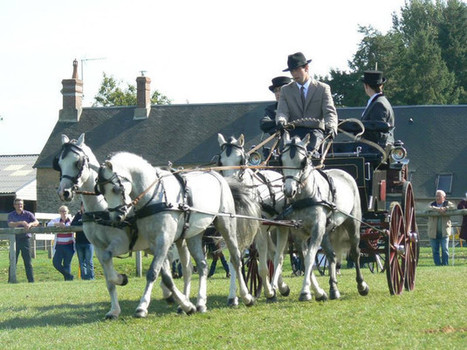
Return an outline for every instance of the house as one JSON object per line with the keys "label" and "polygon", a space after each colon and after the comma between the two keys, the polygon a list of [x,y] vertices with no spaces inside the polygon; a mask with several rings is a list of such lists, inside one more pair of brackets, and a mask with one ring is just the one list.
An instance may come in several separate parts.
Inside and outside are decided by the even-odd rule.
{"label": "house", "polygon": [[36,171],[33,167],[38,158],[38,155],[0,155],[0,227],[5,226],[6,216],[2,214],[8,213],[14,210],[13,205],[13,200],[17,197],[24,199],[25,209],[32,211],[36,211]]}
{"label": "house", "polygon": [[[44,212],[55,212],[60,204],[56,191],[60,175],[52,169],[52,161],[61,148],[61,134],[65,134],[71,138],[78,138],[82,132],[86,134],[86,142],[93,150],[99,160],[103,161],[108,154],[117,151],[128,151],[141,155],[153,165],[161,166],[171,162],[177,168],[209,163],[219,151],[217,136],[219,132],[227,136],[244,134],[247,149],[260,142],[263,135],[259,128],[259,121],[266,106],[273,102],[224,103],[150,106],[150,78],[143,76],[137,78],[137,106],[82,108],[82,81],[78,79],[77,64],[75,60],[72,78],[63,80],[63,107],[60,111],[58,120],[35,164],[37,171],[37,188],[38,210]],[[417,201],[425,202],[433,199],[437,187],[446,187],[449,199],[458,201],[467,190],[466,162],[467,154],[465,143],[467,112],[467,105],[453,106],[394,106],[396,118],[396,139],[402,139],[408,152],[410,175]],[[338,113],[341,119],[352,117],[357,118],[362,114],[364,108],[339,108]],[[71,206],[77,210],[78,202]]]}

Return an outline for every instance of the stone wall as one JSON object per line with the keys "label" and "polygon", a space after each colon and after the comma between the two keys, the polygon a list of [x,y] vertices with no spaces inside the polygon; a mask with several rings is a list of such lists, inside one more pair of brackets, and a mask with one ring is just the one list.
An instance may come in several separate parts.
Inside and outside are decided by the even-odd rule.
{"label": "stone wall", "polygon": [[59,185],[59,172],[52,169],[37,169],[37,212],[46,213],[58,213],[58,208],[62,205],[67,205],[72,215],[79,210],[80,202],[79,197],[77,197],[71,202],[62,202],[57,193],[57,189]]}

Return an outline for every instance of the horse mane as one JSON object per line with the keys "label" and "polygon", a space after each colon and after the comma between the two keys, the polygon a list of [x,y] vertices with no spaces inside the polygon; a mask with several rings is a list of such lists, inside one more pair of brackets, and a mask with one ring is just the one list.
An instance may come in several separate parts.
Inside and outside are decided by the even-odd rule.
{"label": "horse mane", "polygon": [[153,169],[153,166],[146,160],[142,157],[133,153],[123,151],[121,152],[116,152],[108,156],[107,160],[111,162],[114,169],[114,171],[124,169],[129,172],[131,169],[140,169],[149,168]]}

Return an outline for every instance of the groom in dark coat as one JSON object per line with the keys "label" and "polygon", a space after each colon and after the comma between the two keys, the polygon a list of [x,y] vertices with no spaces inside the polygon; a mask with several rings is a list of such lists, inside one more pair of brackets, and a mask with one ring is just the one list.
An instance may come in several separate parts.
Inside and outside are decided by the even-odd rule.
{"label": "groom in dark coat", "polygon": [[[366,128],[363,138],[376,143],[384,148],[388,144],[394,143],[394,136],[393,132],[394,126],[394,113],[390,103],[383,93],[383,85],[386,81],[381,71],[365,71],[362,81],[364,84],[364,88],[366,93],[370,98],[362,115],[361,119]],[[382,123],[373,123],[371,122],[382,122],[386,123],[389,130],[381,131],[381,128],[375,127],[375,124],[379,124],[382,125]]]}

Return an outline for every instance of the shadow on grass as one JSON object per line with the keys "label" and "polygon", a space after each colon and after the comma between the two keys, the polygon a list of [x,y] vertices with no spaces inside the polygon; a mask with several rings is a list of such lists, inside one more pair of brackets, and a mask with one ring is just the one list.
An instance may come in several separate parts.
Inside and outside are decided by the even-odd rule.
{"label": "shadow on grass", "polygon": [[[14,308],[0,309],[4,319],[9,315],[14,316],[6,320],[0,322],[0,329],[26,329],[36,327],[74,326],[79,325],[105,321],[105,315],[110,309],[110,302],[98,302],[96,303],[83,303],[79,304],[65,303],[60,303],[37,307],[31,307],[25,306],[21,308],[18,307]],[[169,304],[163,299],[153,299],[149,307],[149,316],[162,317],[177,314],[177,304]],[[118,300],[121,308],[120,321],[125,321],[128,317],[132,317],[138,304],[138,299],[134,300]],[[208,312],[211,310],[229,308],[227,305],[227,297],[224,295],[210,295],[207,301]],[[195,305],[196,301],[195,298],[189,298]],[[240,308],[245,307],[240,299]],[[118,321],[107,321],[110,322],[120,322]],[[23,316],[18,316],[18,314],[23,314]]]}

